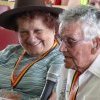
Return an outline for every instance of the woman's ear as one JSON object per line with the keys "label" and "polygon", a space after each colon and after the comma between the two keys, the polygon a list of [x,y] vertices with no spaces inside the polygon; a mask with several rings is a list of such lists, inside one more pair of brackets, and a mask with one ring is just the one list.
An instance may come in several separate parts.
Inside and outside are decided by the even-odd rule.
{"label": "woman's ear", "polygon": [[95,54],[100,47],[100,37],[94,37],[96,38],[92,40],[93,44],[92,51],[91,50],[92,54]]}

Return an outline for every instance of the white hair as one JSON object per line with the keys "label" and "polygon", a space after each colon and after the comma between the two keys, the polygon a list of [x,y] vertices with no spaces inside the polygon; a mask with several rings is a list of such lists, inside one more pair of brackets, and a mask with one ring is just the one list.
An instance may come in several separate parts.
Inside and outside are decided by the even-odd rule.
{"label": "white hair", "polygon": [[65,23],[67,24],[71,22],[76,22],[78,21],[82,23],[81,26],[82,24],[82,30],[84,34],[84,39],[89,40],[93,39],[98,36],[100,36],[100,11],[97,9],[91,6],[79,6],[69,9],[65,10],[61,15],[60,13],[59,20],[60,22],[64,24]]}

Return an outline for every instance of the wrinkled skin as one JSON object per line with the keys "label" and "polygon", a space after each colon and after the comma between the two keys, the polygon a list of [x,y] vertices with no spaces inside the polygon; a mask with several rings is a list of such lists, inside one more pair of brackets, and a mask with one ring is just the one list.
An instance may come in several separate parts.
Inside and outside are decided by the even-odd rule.
{"label": "wrinkled skin", "polygon": [[92,62],[95,58],[95,56],[93,52],[92,53],[93,42],[92,40],[86,41],[84,38],[84,36],[82,30],[81,23],[79,22],[72,22],[67,24],[65,23],[64,25],[60,25],[60,36],[62,40],[62,45],[61,43],[60,51],[63,52],[63,53],[65,57],[65,61],[67,69],[68,68],[74,69],[79,71],[82,72],[87,69]]}

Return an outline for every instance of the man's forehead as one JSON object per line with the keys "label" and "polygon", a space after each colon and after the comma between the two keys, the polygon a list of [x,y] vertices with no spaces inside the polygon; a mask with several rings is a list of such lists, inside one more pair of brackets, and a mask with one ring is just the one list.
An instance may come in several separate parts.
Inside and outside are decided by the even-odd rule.
{"label": "man's forehead", "polygon": [[61,23],[60,26],[60,32],[70,32],[79,31],[80,30],[81,32],[81,24],[76,22],[73,22],[69,23]]}
{"label": "man's forehead", "polygon": [[[68,32],[70,27],[71,27],[70,24],[67,24],[67,23],[63,22],[60,24],[60,26],[59,26],[59,34],[61,34],[61,35],[67,35]],[[67,32],[67,33],[66,33]],[[66,34],[65,34],[66,33]]]}
{"label": "man's forehead", "polygon": [[59,34],[62,36],[67,36],[70,37],[68,36],[73,37],[77,38],[82,37],[82,33],[83,35],[81,25],[82,24],[73,22],[71,23],[61,23],[60,28]]}

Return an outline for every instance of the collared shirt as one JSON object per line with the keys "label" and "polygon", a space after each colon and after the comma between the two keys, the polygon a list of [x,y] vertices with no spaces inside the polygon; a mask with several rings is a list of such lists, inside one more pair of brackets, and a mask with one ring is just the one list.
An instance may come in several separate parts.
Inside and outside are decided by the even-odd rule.
{"label": "collared shirt", "polygon": [[[76,100],[100,100],[100,55],[99,55],[88,69],[81,75],[80,74],[79,81],[79,87],[78,92],[76,98]],[[73,76],[75,72],[74,70],[69,69],[67,81],[66,90],[67,95],[66,96],[66,100],[70,100],[68,98],[69,93],[72,80]]]}

